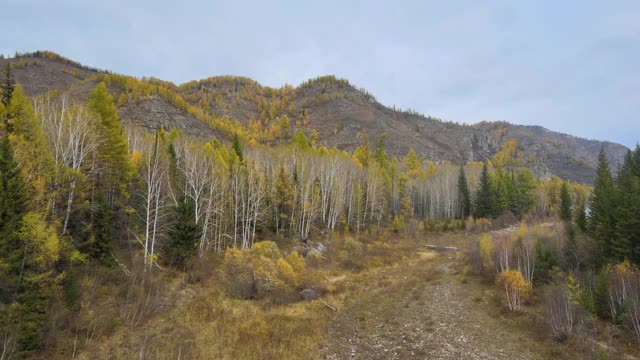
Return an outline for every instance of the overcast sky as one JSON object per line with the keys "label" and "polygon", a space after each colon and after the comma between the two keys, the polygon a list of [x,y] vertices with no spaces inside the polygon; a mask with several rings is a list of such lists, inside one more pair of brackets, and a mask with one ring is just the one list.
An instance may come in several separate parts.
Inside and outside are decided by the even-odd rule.
{"label": "overcast sky", "polygon": [[99,1],[0,0],[0,52],[6,54],[47,49],[85,64],[135,76],[152,76],[178,83],[223,74],[248,76],[265,85],[277,87],[285,83],[296,85],[308,78],[326,74],[334,74],[370,91],[384,104],[408,108],[453,121],[472,123],[484,120],[504,120],[519,124],[534,124],[583,137],[614,141],[633,147],[640,139],[640,1],[508,1],[207,1]]}

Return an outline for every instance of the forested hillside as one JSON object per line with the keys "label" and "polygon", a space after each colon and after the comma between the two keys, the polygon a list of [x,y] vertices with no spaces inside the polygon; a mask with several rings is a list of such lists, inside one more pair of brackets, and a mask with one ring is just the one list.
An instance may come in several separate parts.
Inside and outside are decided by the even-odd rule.
{"label": "forested hillside", "polygon": [[153,78],[137,79],[87,67],[48,51],[40,51],[35,53],[17,54],[15,58],[0,60],[2,67],[8,62],[14,63],[14,76],[25,89],[27,96],[41,95],[50,89],[68,92],[74,97],[86,99],[91,89],[101,81],[105,81],[117,104],[119,114],[124,122],[132,122],[149,129],[176,127],[189,135],[199,135],[206,139],[213,135],[230,140],[236,132],[247,142],[271,143],[287,142],[299,128],[320,145],[352,151],[359,145],[358,135],[365,131],[372,140],[386,133],[385,150],[391,155],[401,157],[412,147],[421,158],[438,163],[449,161],[457,164],[465,162],[489,160],[508,140],[517,140],[519,149],[528,161],[527,165],[538,178],[547,178],[552,174],[577,182],[593,184],[599,148],[604,147],[609,160],[614,166],[621,165],[627,148],[613,143],[582,139],[536,127],[515,125],[504,122],[485,122],[470,126],[453,123],[412,111],[386,107],[379,103],[372,94],[351,84],[346,80],[324,75],[295,86],[285,85],[280,88],[266,87],[249,78],[229,76],[218,76],[179,85]]}
{"label": "forested hillside", "polygon": [[[212,350],[226,358],[244,358],[276,338],[280,347],[263,349],[265,358],[300,357],[323,340],[322,323],[315,327],[304,318],[324,318],[302,300],[319,300],[333,311],[337,310],[320,296],[343,302],[349,287],[336,278],[396,264],[415,254],[415,244],[405,239],[428,239],[434,233],[478,234],[523,222],[516,234],[492,237],[488,233],[469,247],[471,270],[495,283],[509,310],[520,311],[522,300],[538,290],[565,311],[558,325],[556,308],[548,308],[553,336],[563,341],[575,335],[574,314],[592,313],[595,320],[615,324],[640,339],[640,223],[640,148],[627,152],[619,172],[613,173],[608,157],[617,158],[621,145],[600,144],[594,188],[552,175],[537,176],[536,171],[551,157],[527,135],[510,133],[521,128],[505,124],[462,126],[384,108],[368,94],[334,78],[318,78],[296,88],[266,89],[247,79],[221,78],[177,86],[154,79],[141,80],[89,69],[46,52],[5,61],[0,108],[0,342],[2,358],[111,357],[205,358]],[[371,123],[384,122],[384,115],[399,121],[386,127],[369,128],[366,122],[354,133],[319,123],[336,108],[319,109],[326,102],[346,109],[370,104],[362,118]],[[27,74],[51,62],[78,70],[64,77],[51,70],[53,82],[35,86]],[[417,124],[470,135],[470,155],[447,135],[426,136],[428,129],[408,129]],[[526,225],[562,219],[551,236],[540,227]],[[241,338],[254,337],[257,343],[241,348],[238,344]],[[406,125],[411,139],[389,131]],[[589,143],[582,158],[586,169],[593,144]],[[477,132],[487,125],[500,136]],[[281,342],[290,335],[300,348]],[[194,341],[206,332],[211,341]],[[234,325],[233,316],[242,317],[244,322]],[[197,299],[196,290],[211,296]],[[166,327],[178,320],[181,326]]]}

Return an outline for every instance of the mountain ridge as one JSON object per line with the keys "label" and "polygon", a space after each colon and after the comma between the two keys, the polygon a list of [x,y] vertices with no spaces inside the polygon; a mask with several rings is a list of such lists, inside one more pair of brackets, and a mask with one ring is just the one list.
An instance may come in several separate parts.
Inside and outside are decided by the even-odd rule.
{"label": "mountain ridge", "polygon": [[[392,155],[403,157],[411,147],[424,159],[436,162],[450,161],[456,163],[491,159],[507,140],[516,140],[524,158],[536,159],[528,164],[541,179],[552,173],[570,180],[589,184],[593,182],[597,157],[600,147],[604,148],[614,169],[621,161],[629,148],[613,142],[579,138],[573,135],[556,132],[538,125],[517,125],[502,121],[483,121],[473,124],[460,124],[420,114],[410,110],[400,110],[383,105],[365,89],[358,88],[347,80],[328,75],[307,80],[296,86],[286,84],[279,88],[264,86],[251,78],[240,76],[215,76],[178,84],[154,78],[131,78],[145,83],[159,85],[181,97],[193,109],[228,122],[239,122],[243,127],[270,134],[270,142],[284,141],[298,128],[309,134],[316,132],[318,145],[334,146],[349,151],[362,143],[365,131],[371,143],[385,133],[385,148]],[[98,81],[98,77],[115,73],[87,66],[49,51],[38,51],[0,60],[0,65],[11,62],[15,78],[29,96],[36,96],[52,90],[68,91],[80,98],[85,98],[90,90]],[[127,85],[112,84],[110,90],[116,99],[123,96],[125,100],[119,103],[119,113],[123,121],[129,121],[150,129],[164,127],[176,127],[191,135],[208,137],[213,136],[228,138],[231,132],[224,133],[215,130],[188,111],[155,94],[140,94]]]}

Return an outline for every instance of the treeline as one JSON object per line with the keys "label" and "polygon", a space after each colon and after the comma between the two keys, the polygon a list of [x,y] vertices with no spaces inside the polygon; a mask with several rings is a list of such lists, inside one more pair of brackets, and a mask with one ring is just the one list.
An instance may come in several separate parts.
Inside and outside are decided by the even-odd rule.
{"label": "treeline", "polygon": [[[270,147],[256,144],[237,134],[231,144],[188,137],[176,130],[149,132],[121,124],[114,99],[103,82],[97,85],[85,105],[51,95],[30,100],[12,80],[9,67],[2,86],[0,166],[0,246],[1,317],[0,334],[3,351],[19,357],[41,347],[65,312],[71,317],[79,305],[79,287],[72,271],[75,264],[87,262],[128,271],[139,263],[146,273],[161,268],[185,269],[193,256],[203,259],[230,248],[247,249],[260,240],[308,239],[328,232],[339,231],[363,234],[390,225],[407,235],[438,221],[478,222],[481,217],[497,217],[510,212],[517,216],[533,211],[557,211],[557,195],[539,184],[529,170],[500,168],[493,171],[490,163],[461,167],[422,161],[412,149],[403,159],[387,156],[382,136],[372,148],[366,134],[361,134],[359,146],[351,153],[313,145],[301,130],[293,133],[289,144]],[[129,78],[104,74],[109,83],[130,90],[140,85]],[[164,94],[163,86],[150,84],[139,91]]]}
{"label": "treeline", "polygon": [[638,253],[640,245],[640,146],[633,151],[629,151],[622,166],[614,177],[604,152],[600,152],[595,185],[590,197],[575,196],[566,182],[559,187],[557,215],[563,223],[539,225],[529,228],[523,223],[516,233],[487,235],[471,248],[471,261],[475,270],[495,280],[499,290],[510,310],[518,311],[524,298],[534,301],[532,295],[536,292],[542,300],[543,313],[550,335],[557,340],[563,341],[579,334],[585,334],[596,319],[607,321],[629,331],[640,341],[640,260]]}

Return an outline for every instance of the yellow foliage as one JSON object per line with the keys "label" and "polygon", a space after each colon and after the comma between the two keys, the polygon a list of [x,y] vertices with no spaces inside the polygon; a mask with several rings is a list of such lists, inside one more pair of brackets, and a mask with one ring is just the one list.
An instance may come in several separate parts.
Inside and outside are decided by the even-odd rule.
{"label": "yellow foliage", "polygon": [[264,257],[275,260],[281,257],[280,252],[276,243],[272,241],[262,241],[253,244],[251,251],[252,256]]}
{"label": "yellow foliage", "polygon": [[24,216],[20,233],[21,237],[29,242],[28,250],[32,253],[32,258],[38,266],[44,269],[50,269],[59,260],[62,247],[56,229],[47,223],[42,215],[33,212],[29,212]]}
{"label": "yellow foliage", "polygon": [[287,263],[290,264],[294,271],[299,274],[300,273],[304,272],[306,269],[306,264],[304,258],[303,258],[299,255],[297,251],[292,251],[286,258]]}
{"label": "yellow foliage", "polygon": [[519,270],[509,269],[502,271],[496,279],[496,285],[502,290],[504,290],[505,297],[507,301],[508,306],[511,311],[518,311],[520,308],[520,302],[523,297],[527,297],[530,293],[530,287]]}
{"label": "yellow foliage", "polygon": [[284,259],[281,258],[277,260],[276,265],[277,270],[279,279],[291,287],[295,287],[297,284],[297,276],[290,264]]}
{"label": "yellow foliage", "polygon": [[493,242],[490,234],[486,233],[485,232],[479,241],[480,249],[480,256],[482,264],[483,269],[486,271],[494,268],[493,251]]}

